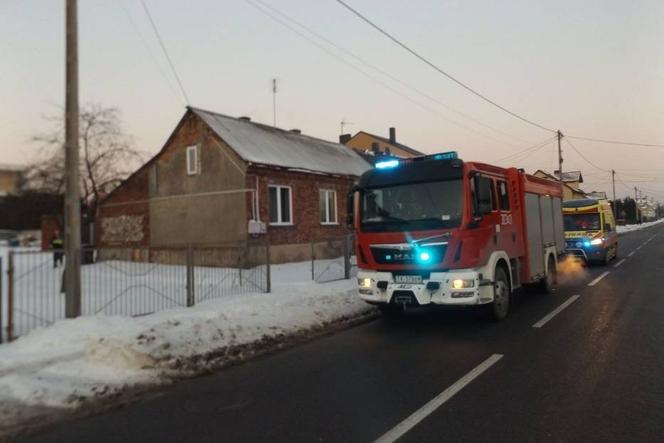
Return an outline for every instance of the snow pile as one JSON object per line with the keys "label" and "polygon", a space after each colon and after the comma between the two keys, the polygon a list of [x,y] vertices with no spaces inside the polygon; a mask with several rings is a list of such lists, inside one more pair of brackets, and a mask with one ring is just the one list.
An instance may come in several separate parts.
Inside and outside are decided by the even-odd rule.
{"label": "snow pile", "polygon": [[643,224],[636,224],[620,226],[617,226],[617,232],[620,234],[626,233],[647,228],[664,222],[664,218],[655,221],[642,223]]}
{"label": "snow pile", "polygon": [[109,397],[129,387],[146,386],[167,382],[173,378],[193,374],[273,345],[284,338],[320,328],[332,322],[361,317],[373,311],[357,297],[354,279],[322,284],[307,281],[306,263],[273,266],[273,292],[242,295],[208,301],[190,308],[177,308],[142,317],[98,316],[59,321],[50,327],[37,329],[12,343],[0,346],[0,430],[38,415],[48,408],[74,408],[95,397]]}

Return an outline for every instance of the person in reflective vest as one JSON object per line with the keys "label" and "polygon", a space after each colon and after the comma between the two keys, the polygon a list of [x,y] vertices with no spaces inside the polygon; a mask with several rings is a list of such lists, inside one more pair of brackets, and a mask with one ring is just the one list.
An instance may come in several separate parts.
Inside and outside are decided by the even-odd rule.
{"label": "person in reflective vest", "polygon": [[64,253],[63,252],[64,243],[60,232],[56,229],[55,234],[50,246],[53,251],[53,264],[54,268],[58,267],[58,266],[62,265]]}

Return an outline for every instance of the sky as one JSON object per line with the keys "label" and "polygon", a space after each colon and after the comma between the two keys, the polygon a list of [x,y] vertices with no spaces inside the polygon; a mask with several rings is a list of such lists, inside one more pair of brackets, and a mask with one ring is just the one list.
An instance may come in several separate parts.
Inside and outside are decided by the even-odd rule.
{"label": "sky", "polygon": [[[555,141],[519,155],[512,155],[553,138],[553,134],[525,123],[482,101],[412,56],[332,0],[145,0],[183,85],[190,105],[234,116],[249,116],[255,121],[273,124],[271,78],[278,78],[276,126],[331,140],[338,140],[342,120],[350,123],[345,132],[366,131],[387,136],[389,126],[395,126],[398,141],[427,153],[456,150],[463,159],[522,167],[529,171],[557,168]],[[548,128],[559,129],[566,134],[664,145],[664,1],[568,0],[555,1],[512,0],[500,2],[489,0],[346,0],[352,6],[450,74],[505,107]],[[94,102],[120,109],[126,132],[134,136],[136,147],[150,154],[157,153],[181,117],[187,105],[139,0],[79,0],[80,103]],[[61,114],[64,101],[64,0],[0,0],[0,163],[25,164],[38,155],[38,147],[29,139],[51,126],[43,117]],[[569,139],[591,164],[563,140],[564,170],[582,170],[585,181],[582,189],[611,191],[610,169],[617,170],[616,196],[634,195],[634,186],[664,202],[664,148],[641,148]]]}

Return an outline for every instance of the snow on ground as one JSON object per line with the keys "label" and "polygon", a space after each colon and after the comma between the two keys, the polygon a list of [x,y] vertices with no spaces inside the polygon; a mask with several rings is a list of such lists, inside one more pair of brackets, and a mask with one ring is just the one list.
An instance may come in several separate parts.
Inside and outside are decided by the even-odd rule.
{"label": "snow on ground", "polygon": [[[310,263],[305,263],[272,266],[273,292],[246,294],[207,301],[190,308],[176,308],[141,317],[91,316],[59,321],[50,327],[37,329],[11,343],[0,346],[0,429],[34,417],[31,413],[45,408],[74,409],[86,400],[111,395],[128,387],[165,383],[175,377],[202,370],[206,357],[215,354],[223,359],[224,351],[232,354],[241,346],[268,341],[323,326],[331,322],[362,316],[371,312],[371,308],[356,296],[354,279],[318,284],[310,280]],[[190,365],[198,360],[200,365]]]}
{"label": "snow on ground", "polygon": [[626,233],[647,228],[664,222],[664,218],[658,220],[650,222],[646,222],[641,224],[636,224],[620,226],[617,226],[617,231],[619,234]]}

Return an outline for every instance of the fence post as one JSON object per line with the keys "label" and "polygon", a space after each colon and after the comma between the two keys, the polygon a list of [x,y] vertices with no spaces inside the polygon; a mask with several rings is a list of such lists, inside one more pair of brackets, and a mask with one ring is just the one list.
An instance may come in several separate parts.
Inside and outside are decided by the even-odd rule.
{"label": "fence post", "polygon": [[344,238],[343,244],[344,266],[344,279],[350,279],[350,236],[347,234]]}
{"label": "fence post", "polygon": [[270,244],[268,240],[266,243],[266,292],[269,293],[271,292],[271,269],[270,248]]}
{"label": "fence post", "polygon": [[3,274],[3,259],[4,258],[0,257],[0,344],[3,343],[3,337],[4,333],[3,328],[3,312],[2,308],[4,297]]}
{"label": "fence post", "polygon": [[8,257],[7,283],[8,287],[8,309],[7,318],[8,316],[7,333],[8,341],[12,341],[14,339],[13,328],[13,319],[14,311],[13,307],[14,303],[14,281],[13,277],[14,271],[14,252],[10,250]]}
{"label": "fence post", "polygon": [[186,306],[189,307],[194,306],[195,302],[194,277],[193,249],[190,243],[189,245],[188,243],[186,251]]}
{"label": "fence post", "polygon": [[311,243],[311,277],[312,281],[315,281],[315,256],[314,245],[314,241],[312,238]]}

